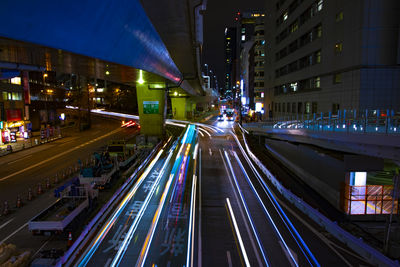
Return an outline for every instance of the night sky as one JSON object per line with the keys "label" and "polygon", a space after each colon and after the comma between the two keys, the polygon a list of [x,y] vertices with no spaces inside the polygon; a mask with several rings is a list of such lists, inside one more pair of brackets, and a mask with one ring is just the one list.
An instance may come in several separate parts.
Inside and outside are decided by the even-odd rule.
{"label": "night sky", "polygon": [[204,15],[204,36],[203,55],[204,63],[207,63],[216,74],[220,88],[222,86],[224,71],[224,33],[225,27],[235,26],[235,20],[234,20],[236,12],[241,11],[260,10],[264,10],[265,2],[267,0],[207,0],[207,9]]}

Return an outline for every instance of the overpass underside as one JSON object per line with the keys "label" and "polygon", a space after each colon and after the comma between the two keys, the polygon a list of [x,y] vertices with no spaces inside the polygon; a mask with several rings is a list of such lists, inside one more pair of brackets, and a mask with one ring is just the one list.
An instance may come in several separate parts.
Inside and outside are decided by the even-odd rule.
{"label": "overpass underside", "polygon": [[[197,102],[205,100],[195,98],[204,94],[198,72],[200,45],[201,41],[196,34],[196,25],[195,13],[202,1],[173,1],[152,1],[144,3],[145,10],[137,0],[100,1],[90,0],[84,3],[75,1],[46,1],[40,5],[30,1],[23,1],[17,11],[12,0],[2,1],[0,13],[0,68],[42,71],[54,71],[58,73],[77,74],[87,77],[125,84],[136,87],[140,120],[144,135],[163,135],[168,93],[171,98],[173,114],[180,119],[185,119],[192,114]],[[146,8],[148,4],[159,4],[157,9]]]}

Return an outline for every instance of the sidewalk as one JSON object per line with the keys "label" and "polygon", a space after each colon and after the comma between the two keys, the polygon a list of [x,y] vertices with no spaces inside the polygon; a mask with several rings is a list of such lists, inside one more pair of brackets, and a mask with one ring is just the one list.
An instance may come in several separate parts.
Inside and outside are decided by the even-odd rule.
{"label": "sidewalk", "polygon": [[51,137],[43,139],[41,139],[40,134],[40,132],[34,132],[32,137],[28,139],[18,138],[16,143],[9,143],[2,145],[0,145],[0,157],[4,156],[20,151],[41,145],[47,143],[55,141],[65,137],[65,133],[71,130],[73,130],[73,127],[68,126],[70,127],[65,127],[60,129],[60,133],[56,133]]}

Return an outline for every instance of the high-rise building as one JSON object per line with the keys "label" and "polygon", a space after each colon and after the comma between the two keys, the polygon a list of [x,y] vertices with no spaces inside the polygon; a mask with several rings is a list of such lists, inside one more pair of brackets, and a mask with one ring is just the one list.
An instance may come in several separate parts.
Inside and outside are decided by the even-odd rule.
{"label": "high-rise building", "polygon": [[280,0],[266,2],[265,37],[267,41],[266,49],[265,82],[267,92],[265,103],[269,116],[281,116],[327,112],[335,113],[340,109],[354,110],[377,109],[399,109],[400,105],[400,57],[399,20],[400,2],[396,0],[375,1],[371,0],[350,1],[340,0],[333,1],[321,0]]}
{"label": "high-rise building", "polygon": [[240,91],[243,98],[241,103],[244,103],[246,98],[246,105],[251,109],[255,109],[258,113],[263,113],[264,98],[264,63],[265,51],[264,47],[265,43],[264,34],[264,13],[259,11],[237,13],[238,31],[238,44],[241,64],[238,72],[240,76],[235,79],[240,82]]}
{"label": "high-rise building", "polygon": [[225,81],[224,88],[224,92],[221,94],[227,97],[233,97],[232,95],[232,91],[234,84],[235,86],[236,68],[236,28],[234,27],[230,27],[225,29],[225,74],[224,81]]}

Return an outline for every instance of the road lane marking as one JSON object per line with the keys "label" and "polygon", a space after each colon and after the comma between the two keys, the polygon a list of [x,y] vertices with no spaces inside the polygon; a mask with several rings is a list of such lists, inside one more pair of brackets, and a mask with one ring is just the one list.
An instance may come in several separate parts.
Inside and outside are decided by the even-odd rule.
{"label": "road lane marking", "polygon": [[[232,168],[230,173],[227,165],[231,162],[228,161],[229,159],[225,150],[224,151],[225,156],[226,154],[227,160],[224,159],[221,149],[219,151],[226,171],[228,175],[228,179],[231,185],[233,194],[235,197],[237,204],[238,202],[238,207],[244,223],[248,235],[254,252],[257,259],[257,261],[260,266],[262,265],[260,257],[256,246],[254,240],[253,235],[250,229],[247,221],[245,216],[243,212],[242,206],[240,206],[240,201],[232,181],[233,170]],[[250,219],[250,215],[249,215],[247,210],[245,206],[245,210],[250,223],[252,224],[252,223]],[[255,233],[255,228],[254,230],[253,224],[252,226],[253,232]],[[258,241],[257,235],[254,234],[257,240]],[[241,205],[245,205],[243,201]],[[258,244],[260,244],[259,241]]]}
{"label": "road lane marking", "polygon": [[228,266],[230,267],[234,266],[232,264],[232,261],[230,251],[226,251],[228,263]]}
{"label": "road lane marking", "polygon": [[39,253],[44,246],[48,243],[50,239],[48,239],[35,253],[32,257],[33,259],[37,254],[38,253]]}
{"label": "road lane marking", "polygon": [[17,233],[28,225],[28,222],[26,223],[12,233],[8,236],[2,240],[1,239],[0,244],[5,242],[6,241],[11,237]]}
{"label": "road lane marking", "polygon": [[11,222],[12,221],[15,219],[13,218],[9,220],[2,225],[0,226],[0,230],[1,229]]}
{"label": "road lane marking", "polygon": [[211,148],[209,148],[209,152],[210,156],[212,156],[212,152]]}
{"label": "road lane marking", "polygon": [[[254,235],[256,239],[257,243],[259,247],[258,247],[263,256],[264,262],[266,266],[269,266],[269,264],[259,237],[258,233],[254,224],[245,200],[239,185],[238,179],[236,177],[235,173],[234,173],[232,165],[229,159],[228,153],[224,150],[224,152],[226,159],[228,165],[230,169],[232,175],[230,177],[231,186],[233,187],[232,179],[233,177],[236,187],[238,194],[239,192],[240,199],[242,202],[243,207],[245,208],[246,214],[251,226]],[[261,261],[260,257],[257,250],[256,249],[253,239],[249,230],[247,226],[248,233],[251,239],[253,247],[254,250],[257,258],[258,263],[261,267],[263,265]]]}
{"label": "road lane marking", "polygon": [[231,217],[235,230],[236,234],[238,238],[240,247],[246,264],[246,266],[250,266],[250,265],[246,251],[243,242],[236,220],[228,197],[226,200]]}
{"label": "road lane marking", "polygon": [[7,165],[12,164],[16,162],[20,161],[32,156],[32,154],[30,155],[28,155],[13,161],[8,162]]}
{"label": "road lane marking", "polygon": [[[0,181],[3,181],[17,175],[34,168],[42,165],[48,162],[65,155],[80,148],[80,147],[84,145],[80,145],[80,146],[72,148],[68,150],[56,155],[52,157],[35,164],[30,166],[26,168],[15,172],[0,179]],[[96,141],[106,137],[115,133],[122,130],[119,128],[102,136],[96,138],[92,140],[95,141]]]}

